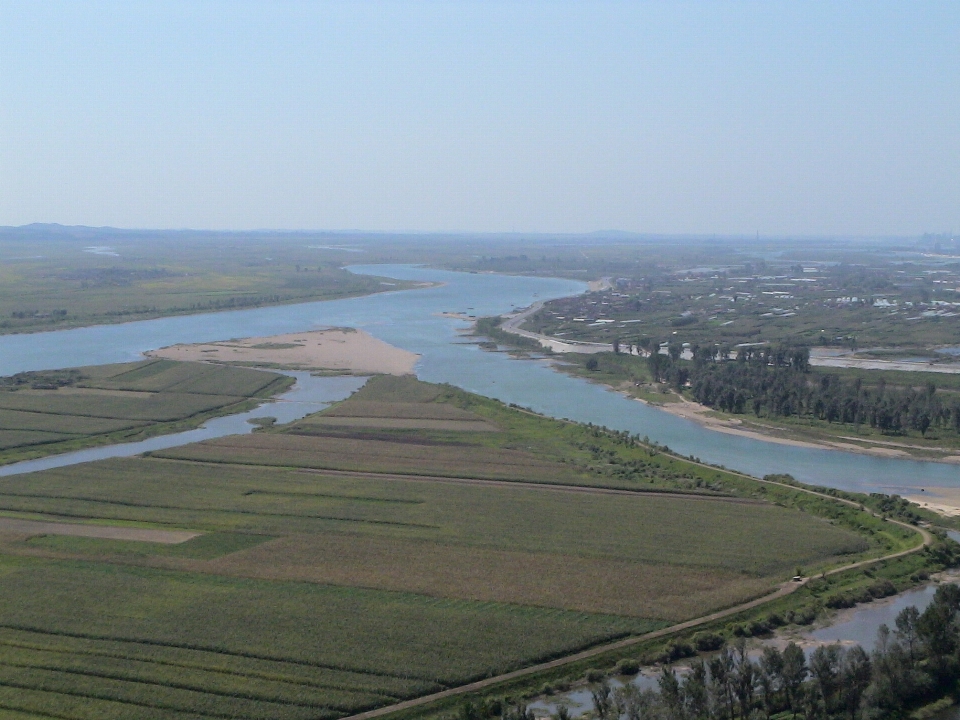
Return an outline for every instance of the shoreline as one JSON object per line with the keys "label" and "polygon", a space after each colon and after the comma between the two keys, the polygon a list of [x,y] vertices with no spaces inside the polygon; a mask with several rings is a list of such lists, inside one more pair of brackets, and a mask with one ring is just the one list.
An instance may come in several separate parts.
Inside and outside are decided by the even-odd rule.
{"label": "shoreline", "polygon": [[[739,420],[713,417],[706,414],[716,410],[681,397],[677,402],[656,403],[636,397],[623,389],[580,375],[569,373],[574,376],[601,385],[621,394],[628,398],[663,411],[675,416],[695,422],[709,430],[756,440],[797,447],[871,455],[876,457],[909,459],[918,461],[937,462],[943,464],[960,464],[960,454],[951,449],[942,452],[956,453],[940,458],[918,457],[896,447],[865,447],[851,443],[824,441],[803,440],[781,437],[750,428],[742,427],[743,422]],[[550,358],[551,364],[555,369],[563,371],[562,359]],[[899,445],[879,441],[886,445]]]}
{"label": "shoreline", "polygon": [[[953,454],[940,458],[917,457],[904,449],[900,449],[893,443],[877,441],[888,447],[866,447],[852,443],[825,440],[819,441],[779,437],[759,430],[741,427],[743,421],[707,416],[713,409],[683,398],[679,402],[667,403],[656,407],[676,416],[691,420],[708,429],[723,433],[797,447],[850,452],[886,458],[898,458],[949,464],[960,464],[960,455]],[[651,404],[639,398],[632,398],[647,404]],[[950,449],[943,452],[955,452]],[[872,442],[866,439],[862,442]]]}

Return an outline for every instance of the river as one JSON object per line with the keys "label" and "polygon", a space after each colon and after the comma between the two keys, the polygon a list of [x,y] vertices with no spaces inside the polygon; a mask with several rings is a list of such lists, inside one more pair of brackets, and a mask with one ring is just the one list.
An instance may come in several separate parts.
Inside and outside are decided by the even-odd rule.
{"label": "river", "polygon": [[805,482],[861,492],[902,492],[919,487],[960,487],[960,468],[953,465],[782,445],[710,431],[697,424],[627,398],[604,387],[558,372],[545,361],[515,359],[506,354],[484,351],[457,334],[464,323],[438,314],[442,312],[458,312],[477,316],[501,314],[536,302],[583,292],[586,284],[569,280],[450,272],[408,265],[351,266],[352,272],[441,283],[433,287],[338,300],[176,317],[34,334],[12,335],[0,337],[0,374],[135,360],[143,351],[175,343],[208,341],[300,331],[325,326],[355,326],[395,345],[422,355],[416,371],[421,380],[452,383],[468,390],[524,406],[549,415],[604,425],[648,437],[679,452],[760,476],[769,473],[788,473]]}

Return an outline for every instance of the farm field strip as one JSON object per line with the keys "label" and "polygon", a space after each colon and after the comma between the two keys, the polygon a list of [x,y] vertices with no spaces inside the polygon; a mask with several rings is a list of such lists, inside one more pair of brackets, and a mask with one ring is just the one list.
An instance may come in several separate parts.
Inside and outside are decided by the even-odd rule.
{"label": "farm field strip", "polygon": [[289,535],[209,562],[209,571],[220,574],[280,580],[294,580],[418,593],[438,597],[510,603],[576,611],[673,620],[694,616],[702,606],[728,606],[769,591],[771,579],[729,570],[662,564],[658,563],[462,545],[394,537],[363,536],[330,532],[319,535]]}
{"label": "farm field strip", "polygon": [[120,398],[110,395],[82,396],[69,394],[54,398],[48,395],[29,395],[22,391],[18,393],[0,394],[0,408],[5,409],[41,413],[62,414],[70,416],[126,420],[154,421],[159,422],[183,418],[216,408],[239,403],[246,398],[238,396],[212,395],[196,395],[184,393],[156,393],[146,399],[136,398]]}
{"label": "farm field strip", "polygon": [[306,422],[311,422],[328,417],[352,417],[375,418],[420,419],[473,421],[482,420],[477,414],[444,403],[434,402],[383,402],[351,398],[349,402],[340,403],[324,411],[323,415],[311,418]]}
{"label": "farm field strip", "polygon": [[0,409],[0,428],[31,430],[76,435],[108,433],[148,425],[147,421],[87,417],[59,413],[6,410]]}
{"label": "farm field strip", "polygon": [[[387,691],[382,689],[374,690],[357,682],[339,681],[335,678],[323,679],[331,671],[318,672],[317,668],[310,668],[299,676],[291,670],[303,668],[245,669],[236,666],[235,658],[230,667],[221,661],[220,666],[208,665],[187,659],[162,659],[155,656],[147,658],[132,652],[91,649],[74,650],[50,647],[35,643],[0,639],[0,647],[20,650],[33,651],[71,658],[85,658],[107,659],[181,670],[198,671],[213,675],[222,675],[235,678],[259,680],[323,690],[336,690],[354,692],[373,697],[390,698],[400,698],[410,694],[409,689]],[[282,665],[281,661],[274,661],[273,665]]]}
{"label": "farm field strip", "polygon": [[[29,512],[75,518],[85,518],[93,520],[136,520],[169,524],[176,524],[175,515],[162,515],[163,511],[188,513],[187,517],[207,525],[215,522],[216,517],[233,515],[276,518],[291,518],[352,523],[368,523],[378,525],[431,529],[439,527],[433,524],[383,519],[354,517],[302,512],[285,512],[234,508],[225,509],[129,502],[81,497],[34,495],[14,493],[0,493],[0,498],[8,498],[7,504],[0,503],[0,511]],[[11,498],[24,498],[32,500],[44,500],[67,501],[80,504],[72,511],[66,509],[54,511],[41,504],[32,505],[28,503],[10,504]],[[129,516],[120,513],[110,514],[96,514],[83,509],[85,503],[95,506],[118,506],[146,512],[139,517]],[[156,518],[149,514],[150,511],[162,511]],[[318,494],[312,497],[332,497]],[[119,537],[115,539],[136,539]],[[168,520],[158,519],[169,516]]]}
{"label": "farm field strip", "polygon": [[484,487],[525,488],[555,492],[604,495],[613,495],[678,498],[694,501],[699,500],[751,505],[761,505],[766,504],[761,500],[725,495],[679,491],[671,492],[662,490],[630,489],[585,485],[573,485],[544,482],[531,482],[520,480],[498,480],[485,478],[457,477],[423,474],[406,474],[344,471],[323,469],[297,468],[295,472],[337,477],[352,477],[404,482],[425,482]]}
{"label": "farm field strip", "polygon": [[194,421],[250,403],[256,398],[264,398],[287,387],[291,382],[290,378],[273,373],[241,368],[229,368],[193,363],[149,360],[138,363],[20,374],[0,379],[0,451],[4,451],[6,461],[75,449],[89,445],[125,440],[144,433],[170,431],[163,425]]}
{"label": "farm field strip", "polygon": [[[722,502],[749,505],[767,505],[765,500],[713,493],[707,491],[695,492],[684,490],[671,491],[662,489],[649,490],[642,487],[630,489],[597,485],[576,485],[543,481],[537,482],[521,480],[501,480],[478,477],[434,475],[423,473],[405,473],[362,471],[277,466],[248,463],[207,460],[183,460],[162,455],[154,451],[149,458],[161,461],[185,463],[198,466],[208,465],[212,468],[234,467],[244,469],[264,467],[275,469],[286,469],[299,474],[316,475],[333,478],[350,478],[405,482],[423,482],[484,487],[519,488],[570,493],[676,498]],[[299,494],[322,497],[328,496],[322,493],[276,493],[269,491],[250,491],[245,494]],[[328,495],[337,498],[382,501],[386,499],[377,497],[366,498],[349,495]],[[391,502],[412,502],[395,499]]]}
{"label": "farm field strip", "polygon": [[263,434],[241,443],[233,438],[153,452],[152,456],[187,460],[239,462],[243,464],[356,471],[440,475],[458,477],[501,479],[518,478],[566,481],[572,484],[584,484],[584,475],[560,464],[534,460],[516,451],[491,452],[488,448],[441,448],[422,445],[301,436]]}
{"label": "farm field strip", "polygon": [[[39,628],[0,623],[0,645],[80,656],[92,656],[153,663],[175,667],[191,668],[243,677],[247,676],[318,687],[325,687],[391,696],[402,696],[428,679],[371,670],[353,670],[310,661],[244,652],[232,652],[223,648],[199,646],[188,643],[175,643],[149,639],[43,630]],[[373,682],[391,687],[374,692],[369,683]]]}
{"label": "farm field strip", "polygon": [[499,429],[490,423],[480,420],[473,421],[428,419],[367,417],[349,416],[332,416],[328,418],[317,418],[310,421],[309,426],[318,427],[328,426],[350,428],[348,427],[399,429],[421,429],[460,432],[495,432]]}
{"label": "farm field strip", "polygon": [[[681,495],[633,493],[559,492],[548,486],[448,484],[428,481],[331,476],[273,468],[195,467],[191,463],[147,458],[109,460],[93,466],[39,472],[0,495],[0,509],[82,515],[129,521],[175,523],[186,528],[240,530],[278,535],[325,532],[347,523],[357,531],[376,534],[403,532],[405,536],[455,544],[696,566],[717,566],[763,574],[785,572],[793,567],[836,552],[861,552],[867,545],[859,536],[775,505],[697,499],[698,514],[691,515],[689,501]],[[355,496],[416,500],[412,503],[373,503]],[[89,483],[92,490],[81,495],[69,493],[66,488]],[[316,495],[267,496],[262,491],[320,493]],[[181,502],[163,502],[174,494]]]}
{"label": "farm field strip", "polygon": [[47,534],[159,543],[168,544],[178,544],[196,537],[202,533],[191,531],[181,531],[159,530],[143,528],[46,522],[5,517],[0,517],[0,532],[23,534]]}

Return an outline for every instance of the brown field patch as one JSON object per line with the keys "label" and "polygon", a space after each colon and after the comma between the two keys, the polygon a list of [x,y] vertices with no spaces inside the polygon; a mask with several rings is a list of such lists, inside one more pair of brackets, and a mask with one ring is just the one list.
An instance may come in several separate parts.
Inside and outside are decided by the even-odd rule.
{"label": "brown field patch", "polygon": [[327,416],[314,417],[306,424],[320,426],[359,427],[394,429],[418,429],[459,432],[495,432],[499,430],[495,425],[482,420],[451,420],[379,417]]}
{"label": "brown field patch", "polygon": [[39,395],[64,396],[70,395],[75,396],[92,396],[138,398],[151,398],[156,397],[157,393],[153,392],[144,391],[109,389],[92,388],[84,387],[69,386],[56,389],[32,389],[27,392],[33,395]]}
{"label": "brown field patch", "polygon": [[475,421],[484,419],[474,413],[445,403],[431,402],[382,402],[351,399],[322,412],[322,417],[355,417],[421,419]]}
{"label": "brown field patch", "polygon": [[146,528],[110,526],[37,521],[6,517],[0,517],[0,532],[21,535],[59,535],[117,540],[149,542],[168,544],[178,544],[203,534],[195,531],[175,531]]}
{"label": "brown field patch", "polygon": [[295,580],[419,593],[448,598],[516,603],[581,611],[662,619],[674,621],[696,616],[707,610],[732,605],[764,592],[772,586],[771,578],[760,578],[718,569],[710,570],[622,560],[459,546],[405,539],[328,533],[320,535],[288,536],[206,563],[206,569],[219,573],[280,580]]}

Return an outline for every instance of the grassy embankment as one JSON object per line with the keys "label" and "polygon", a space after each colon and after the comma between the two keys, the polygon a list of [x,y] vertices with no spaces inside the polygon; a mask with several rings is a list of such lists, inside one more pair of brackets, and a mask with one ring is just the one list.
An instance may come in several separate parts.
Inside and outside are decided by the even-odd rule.
{"label": "grassy embankment", "polygon": [[0,464],[99,445],[130,441],[196,427],[211,417],[244,411],[255,406],[257,399],[267,398],[289,387],[294,381],[286,376],[240,368],[157,360],[64,370],[23,373],[0,380]]}
{"label": "grassy embankment", "polygon": [[[336,718],[529,665],[619,638],[637,635],[762,595],[803,567],[809,574],[917,544],[914,532],[847,505],[686,461],[610,431],[540,417],[449,387],[429,385],[408,378],[379,377],[347,402],[288,426],[127,458],[47,471],[0,483],[0,513],[6,516],[200,530],[207,534],[178,545],[53,536],[0,535],[0,706],[53,717],[274,718]],[[916,572],[932,562],[925,556],[912,561]]]}

